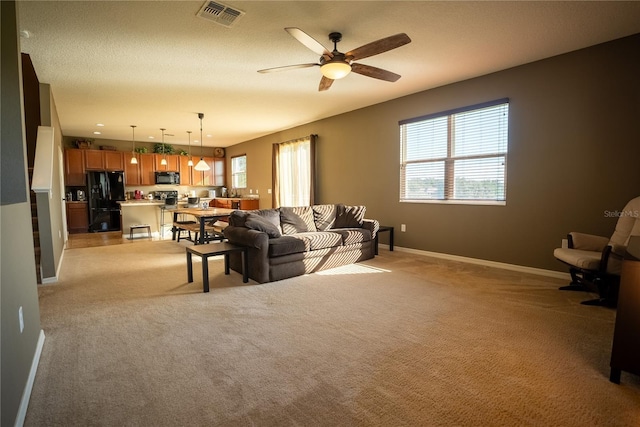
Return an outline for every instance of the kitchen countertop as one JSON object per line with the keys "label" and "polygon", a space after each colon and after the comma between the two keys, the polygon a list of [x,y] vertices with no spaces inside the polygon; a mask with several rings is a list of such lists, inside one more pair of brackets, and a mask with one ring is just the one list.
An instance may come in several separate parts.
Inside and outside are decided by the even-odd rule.
{"label": "kitchen countertop", "polygon": [[[116,202],[124,207],[152,206],[165,206],[165,201],[155,199],[151,200],[145,199],[120,201]],[[183,206],[181,207],[187,206],[188,202],[186,198],[177,201],[176,205],[166,205],[172,207]],[[199,205],[203,202],[208,202],[213,199],[205,198],[199,198]]]}

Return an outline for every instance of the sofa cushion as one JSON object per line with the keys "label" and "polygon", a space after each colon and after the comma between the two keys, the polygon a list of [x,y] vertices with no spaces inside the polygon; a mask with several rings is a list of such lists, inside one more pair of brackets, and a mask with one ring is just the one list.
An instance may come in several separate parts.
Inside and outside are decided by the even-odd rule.
{"label": "sofa cushion", "polygon": [[282,229],[284,235],[289,235],[304,232],[313,232],[317,231],[314,221],[312,208],[308,205],[303,207],[280,207],[280,221]]}
{"label": "sofa cushion", "polygon": [[346,206],[340,203],[337,207],[337,214],[334,226],[334,228],[357,228],[362,226],[364,217],[366,210],[366,206]]}
{"label": "sofa cushion", "polygon": [[344,245],[348,245],[356,243],[360,243],[372,240],[372,234],[370,230],[362,228],[343,228],[339,229],[334,229],[330,231],[333,233],[341,236],[342,241]]}
{"label": "sofa cushion", "polygon": [[265,232],[270,238],[274,238],[281,237],[281,232],[278,226],[277,226],[267,217],[261,216],[257,214],[253,213],[247,213],[245,220],[245,227],[259,231]]}
{"label": "sofa cushion", "polygon": [[310,250],[316,250],[334,247],[338,246],[342,246],[342,240],[341,236],[336,233],[328,232],[318,232],[309,232],[299,233],[294,236],[307,240]]}
{"label": "sofa cushion", "polygon": [[275,257],[292,254],[305,252],[309,251],[309,241],[310,240],[291,235],[287,235],[277,238],[269,239],[268,252],[268,257]]}
{"label": "sofa cushion", "polygon": [[334,204],[325,204],[321,205],[316,205],[312,206],[313,213],[315,226],[318,231],[326,231],[334,227],[335,221],[336,220],[337,206]]}

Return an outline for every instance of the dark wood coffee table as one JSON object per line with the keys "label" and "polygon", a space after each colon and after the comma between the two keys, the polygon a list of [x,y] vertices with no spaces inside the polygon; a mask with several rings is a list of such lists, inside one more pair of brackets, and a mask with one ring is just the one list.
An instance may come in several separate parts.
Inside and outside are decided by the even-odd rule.
{"label": "dark wood coffee table", "polygon": [[193,282],[193,278],[192,255],[200,256],[202,260],[203,293],[209,292],[208,259],[210,256],[224,255],[224,261],[225,275],[230,274],[229,261],[229,254],[235,252],[240,252],[242,255],[242,266],[243,282],[248,283],[248,248],[244,246],[240,246],[225,242],[216,243],[186,247],[188,283]]}

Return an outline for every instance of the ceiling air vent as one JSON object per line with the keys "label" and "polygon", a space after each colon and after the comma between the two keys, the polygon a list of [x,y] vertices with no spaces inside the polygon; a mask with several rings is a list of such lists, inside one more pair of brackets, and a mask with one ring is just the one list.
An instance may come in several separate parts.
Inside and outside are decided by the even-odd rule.
{"label": "ceiling air vent", "polygon": [[239,10],[217,2],[211,1],[206,1],[198,13],[197,16],[217,23],[227,27],[231,27],[246,13]]}

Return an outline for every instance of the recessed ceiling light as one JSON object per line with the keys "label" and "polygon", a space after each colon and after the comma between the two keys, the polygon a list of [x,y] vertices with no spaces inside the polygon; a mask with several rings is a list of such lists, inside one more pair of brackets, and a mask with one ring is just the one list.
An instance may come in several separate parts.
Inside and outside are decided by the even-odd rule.
{"label": "recessed ceiling light", "polygon": [[98,135],[100,135],[102,133],[98,131],[94,131],[93,134]]}
{"label": "recessed ceiling light", "polygon": [[104,127],[104,124],[100,123],[96,123],[96,126],[100,127]]}
{"label": "recessed ceiling light", "polygon": [[155,139],[155,137],[153,136],[149,136],[148,139]]}
{"label": "recessed ceiling light", "polygon": [[211,134],[207,134],[207,137],[212,137],[212,135]]}

